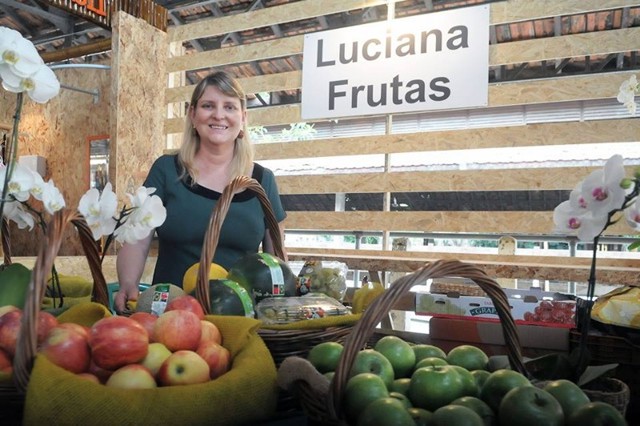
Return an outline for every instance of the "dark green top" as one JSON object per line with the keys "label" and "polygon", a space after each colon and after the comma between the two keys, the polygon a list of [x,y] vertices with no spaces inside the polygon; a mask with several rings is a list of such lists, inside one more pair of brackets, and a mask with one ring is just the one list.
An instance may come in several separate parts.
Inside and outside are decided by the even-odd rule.
{"label": "dark green top", "polygon": [[[181,287],[184,274],[189,267],[199,261],[204,238],[211,214],[221,193],[198,185],[190,186],[187,182],[179,180],[180,170],[176,155],[163,155],[155,161],[144,184],[147,188],[151,187],[156,188],[155,194],[161,198],[167,210],[167,219],[157,230],[159,245],[158,257],[153,279],[153,283],[171,283]],[[236,260],[246,254],[257,252],[264,237],[266,228],[264,214],[259,200],[252,191],[244,191],[235,195],[228,212],[224,219],[213,261],[228,270]],[[255,163],[252,177],[261,183],[269,199],[278,223],[285,219],[286,214],[282,206],[274,175],[272,171]]]}

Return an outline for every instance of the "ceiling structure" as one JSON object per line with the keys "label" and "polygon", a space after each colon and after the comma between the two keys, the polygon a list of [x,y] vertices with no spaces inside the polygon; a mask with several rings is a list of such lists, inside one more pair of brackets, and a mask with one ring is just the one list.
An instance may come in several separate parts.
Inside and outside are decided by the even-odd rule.
{"label": "ceiling structure", "polygon": [[[61,53],[67,49],[109,40],[111,34],[108,29],[51,5],[52,1],[34,0],[0,0],[0,25],[16,29],[33,42],[46,59],[56,52]],[[597,12],[490,26],[490,44],[592,32],[596,31],[640,26],[640,7],[626,7]],[[387,19],[388,7],[383,4],[362,9],[298,21],[184,42],[186,50],[204,51],[331,29],[373,22]],[[603,55],[566,58],[562,60],[503,65],[489,69],[489,82],[496,82],[622,70],[640,68],[639,51],[630,51]],[[200,20],[231,15],[295,2],[299,0],[156,0],[155,3],[167,9],[167,26],[180,26]],[[301,54],[289,57],[256,61],[224,67],[239,78],[298,70],[302,67]],[[499,0],[408,0],[395,3],[395,17],[398,18],[476,4],[491,3]],[[56,62],[79,63],[94,62],[108,58],[109,52],[104,50],[98,53]],[[287,103],[300,101],[299,90],[272,95],[270,102]],[[194,83],[210,70],[188,71],[187,78]]]}

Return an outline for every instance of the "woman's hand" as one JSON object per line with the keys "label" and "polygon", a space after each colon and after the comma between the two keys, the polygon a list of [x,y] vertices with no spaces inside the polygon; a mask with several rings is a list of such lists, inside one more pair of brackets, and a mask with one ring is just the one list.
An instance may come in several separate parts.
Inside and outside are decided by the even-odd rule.
{"label": "woman's hand", "polygon": [[130,307],[126,306],[128,301],[133,301],[138,299],[139,291],[137,286],[128,286],[122,287],[117,291],[114,297],[114,305],[115,311],[119,314],[130,310]]}

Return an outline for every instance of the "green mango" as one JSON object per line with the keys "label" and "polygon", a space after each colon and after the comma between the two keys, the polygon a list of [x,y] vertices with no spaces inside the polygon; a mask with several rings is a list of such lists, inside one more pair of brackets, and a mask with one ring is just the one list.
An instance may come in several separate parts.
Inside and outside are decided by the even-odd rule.
{"label": "green mango", "polygon": [[10,305],[23,309],[27,295],[31,275],[31,271],[23,265],[18,263],[4,266],[0,272],[0,307]]}

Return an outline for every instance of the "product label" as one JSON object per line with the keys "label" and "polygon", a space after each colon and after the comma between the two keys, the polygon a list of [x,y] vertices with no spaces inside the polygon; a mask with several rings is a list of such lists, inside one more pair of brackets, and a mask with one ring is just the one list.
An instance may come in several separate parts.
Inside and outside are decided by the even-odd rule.
{"label": "product label", "polygon": [[156,285],[151,306],[151,313],[159,316],[165,311],[169,298],[170,284],[160,284]]}
{"label": "product label", "polygon": [[284,278],[282,270],[279,264],[270,257],[263,254],[261,254],[262,259],[265,265],[269,268],[271,276],[272,286],[272,296],[284,296],[285,291],[284,286]]}

